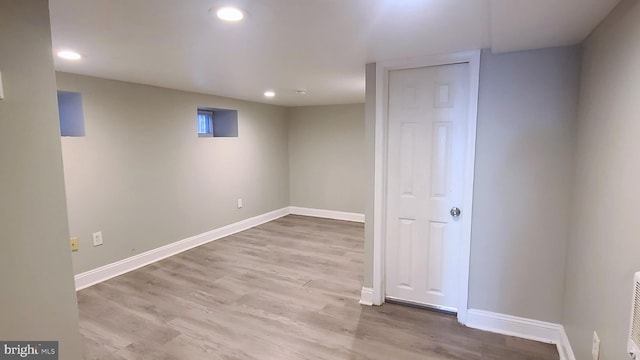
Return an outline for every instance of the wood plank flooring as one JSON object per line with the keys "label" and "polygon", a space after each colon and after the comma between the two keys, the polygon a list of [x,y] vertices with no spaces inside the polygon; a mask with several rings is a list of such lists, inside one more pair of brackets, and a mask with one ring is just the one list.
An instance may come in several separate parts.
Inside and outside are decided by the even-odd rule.
{"label": "wood plank flooring", "polygon": [[288,216],[283,218],[185,252],[78,292],[81,332],[85,342],[85,358],[109,360],[170,359],[279,359],[435,359],[475,359],[534,360],[559,359],[555,346],[469,329],[459,325],[454,316],[392,304],[376,307],[360,306],[358,302],[362,281],[363,255],[363,224],[298,216]]}

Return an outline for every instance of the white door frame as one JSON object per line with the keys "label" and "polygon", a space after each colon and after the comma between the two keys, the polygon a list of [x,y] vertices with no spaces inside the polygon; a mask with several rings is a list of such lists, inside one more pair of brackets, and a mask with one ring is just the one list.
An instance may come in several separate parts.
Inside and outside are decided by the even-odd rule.
{"label": "white door frame", "polygon": [[457,260],[460,269],[459,284],[460,288],[459,292],[460,296],[457,315],[459,323],[466,324],[468,305],[469,272],[473,189],[477,116],[479,85],[480,59],[480,50],[395,61],[376,63],[375,147],[374,184],[373,265],[373,305],[380,305],[384,303],[386,290],[384,282],[385,276],[386,197],[388,126],[388,98],[389,72],[395,70],[462,63],[468,63],[470,68],[468,127],[466,152],[465,176],[463,189],[462,218],[462,245]]}

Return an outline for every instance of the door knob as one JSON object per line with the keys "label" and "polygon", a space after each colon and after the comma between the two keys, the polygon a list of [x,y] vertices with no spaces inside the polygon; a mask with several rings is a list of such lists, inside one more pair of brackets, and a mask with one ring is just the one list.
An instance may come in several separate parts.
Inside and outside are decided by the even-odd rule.
{"label": "door knob", "polygon": [[461,210],[457,207],[453,207],[452,209],[451,207],[450,213],[452,217],[456,217],[460,216],[461,212]]}

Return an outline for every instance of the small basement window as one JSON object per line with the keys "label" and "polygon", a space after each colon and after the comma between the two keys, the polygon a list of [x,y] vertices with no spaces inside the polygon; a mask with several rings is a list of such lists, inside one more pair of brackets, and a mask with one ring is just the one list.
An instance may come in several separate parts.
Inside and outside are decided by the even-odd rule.
{"label": "small basement window", "polygon": [[213,111],[205,110],[198,109],[198,137],[213,137]]}
{"label": "small basement window", "polygon": [[238,111],[225,109],[198,107],[197,121],[198,137],[238,137]]}
{"label": "small basement window", "polygon": [[60,126],[61,136],[80,137],[85,136],[84,116],[83,115],[82,97],[81,93],[64,91],[58,91],[57,94]]}

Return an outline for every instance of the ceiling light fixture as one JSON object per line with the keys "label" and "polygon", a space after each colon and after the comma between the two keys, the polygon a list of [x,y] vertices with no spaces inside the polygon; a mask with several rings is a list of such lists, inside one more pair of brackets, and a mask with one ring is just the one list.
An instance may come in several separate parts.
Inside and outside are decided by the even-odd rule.
{"label": "ceiling light fixture", "polygon": [[264,91],[264,96],[270,98],[275,96],[275,92],[273,91],[266,91],[265,93]]}
{"label": "ceiling light fixture", "polygon": [[237,8],[233,7],[223,7],[219,9],[218,9],[216,13],[217,17],[221,19],[222,20],[230,22],[236,22],[241,20],[245,17],[243,11]]}
{"label": "ceiling light fixture", "polygon": [[303,95],[307,94],[307,90],[305,89],[300,89],[296,90],[296,93],[299,94]]}
{"label": "ceiling light fixture", "polygon": [[74,51],[70,50],[62,50],[57,53],[57,56],[63,59],[68,60],[79,60],[83,57],[80,54]]}

